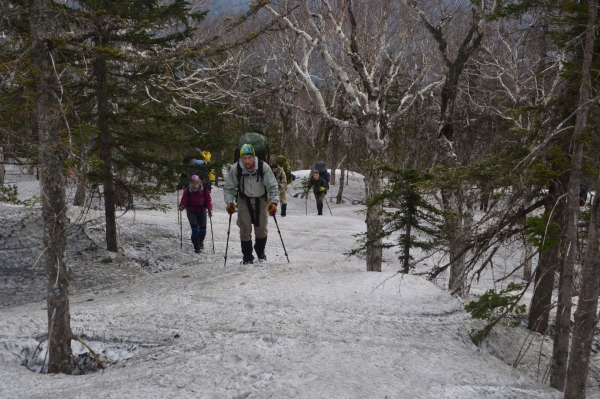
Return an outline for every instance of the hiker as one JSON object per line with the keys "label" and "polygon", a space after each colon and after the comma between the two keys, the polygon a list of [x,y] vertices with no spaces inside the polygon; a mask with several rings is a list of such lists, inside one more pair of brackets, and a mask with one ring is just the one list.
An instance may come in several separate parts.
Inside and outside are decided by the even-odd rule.
{"label": "hiker", "polygon": [[[201,151],[201,155],[204,161],[209,165],[210,165],[211,161],[211,153],[208,151],[203,151],[205,150]],[[212,168],[208,170],[208,180],[210,184],[216,180],[215,177],[214,171]]]}
{"label": "hiker", "polygon": [[190,163],[191,173],[197,175],[201,177],[203,181],[203,186],[210,191],[212,191],[212,186],[209,177],[208,163],[199,156],[191,157]]}
{"label": "hiker", "polygon": [[278,163],[272,163],[271,168],[274,175],[278,184],[280,197],[281,209],[281,214],[280,212],[281,217],[285,217],[286,215],[287,202],[286,198],[287,184],[287,177],[283,169],[279,167]]}
{"label": "hiker", "polygon": [[184,189],[179,208],[181,211],[186,210],[186,214],[191,228],[191,239],[196,253],[201,253],[204,247],[203,242],[207,232],[207,214],[211,218],[213,208],[212,201],[209,189],[202,183],[202,179],[197,175],[192,175],[191,181],[188,187]]}
{"label": "hiker", "polygon": [[240,147],[239,154],[240,158],[230,169],[223,189],[227,212],[231,215],[236,211],[236,199],[238,206],[238,213],[237,224],[240,229],[240,235],[243,258],[242,264],[253,264],[254,259],[252,241],[252,226],[254,226],[255,240],[254,249],[260,261],[266,260],[265,250],[267,239],[267,233],[268,215],[277,215],[277,206],[280,200],[278,184],[268,163],[255,156],[254,147],[250,144],[244,144]]}
{"label": "hiker", "polygon": [[190,172],[182,172],[180,176],[180,181],[178,185],[177,189],[182,189],[188,186],[188,179],[190,175],[196,175],[201,176],[203,181],[203,185],[211,191],[212,190],[211,181],[209,177],[212,172],[208,170],[208,161],[203,160],[205,153],[209,154],[209,160],[210,158],[210,153],[202,151],[202,155],[185,155],[182,162],[183,165],[187,165],[187,170]]}
{"label": "hiker", "polygon": [[323,205],[323,201],[328,190],[329,186],[326,180],[322,177],[320,175],[318,170],[315,170],[312,175],[308,182],[308,185],[304,189],[304,193],[307,194],[311,186],[313,187],[313,191],[317,205],[318,215],[322,215]]}

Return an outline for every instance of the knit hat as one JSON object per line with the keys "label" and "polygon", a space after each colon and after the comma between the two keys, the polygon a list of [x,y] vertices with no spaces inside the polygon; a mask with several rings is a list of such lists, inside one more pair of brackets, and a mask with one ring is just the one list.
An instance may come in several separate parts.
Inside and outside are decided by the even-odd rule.
{"label": "knit hat", "polygon": [[197,182],[201,180],[200,179],[198,175],[192,175],[192,177],[191,178],[193,182]]}
{"label": "knit hat", "polygon": [[240,149],[240,157],[244,156],[245,155],[250,155],[255,156],[255,154],[253,146],[250,144],[244,144]]}
{"label": "knit hat", "polygon": [[276,163],[272,163],[270,166],[272,169],[277,168],[280,166]]}

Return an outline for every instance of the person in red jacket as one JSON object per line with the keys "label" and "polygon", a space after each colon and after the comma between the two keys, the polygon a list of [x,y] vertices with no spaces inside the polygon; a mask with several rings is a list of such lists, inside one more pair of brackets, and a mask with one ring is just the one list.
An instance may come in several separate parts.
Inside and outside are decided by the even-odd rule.
{"label": "person in red jacket", "polygon": [[196,253],[201,253],[204,247],[203,242],[207,232],[206,228],[207,224],[207,214],[211,218],[213,209],[210,191],[206,186],[202,184],[201,179],[198,175],[193,175],[190,184],[184,189],[179,208],[181,211],[186,210],[187,217],[191,228],[191,239]]}

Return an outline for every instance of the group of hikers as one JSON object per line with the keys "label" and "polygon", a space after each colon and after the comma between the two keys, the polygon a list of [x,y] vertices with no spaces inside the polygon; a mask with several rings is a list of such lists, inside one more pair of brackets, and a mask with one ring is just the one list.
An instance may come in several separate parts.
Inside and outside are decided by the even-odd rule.
{"label": "group of hikers", "polygon": [[[289,170],[275,161],[269,164],[268,157],[258,156],[252,143],[247,142],[240,145],[235,162],[228,172],[223,189],[226,210],[230,217],[237,211],[237,225],[240,231],[241,248],[243,257],[242,264],[253,264],[255,259],[253,253],[255,252],[260,262],[266,260],[265,249],[267,241],[269,215],[276,216],[279,207],[281,217],[286,217],[287,201],[286,194],[288,185],[294,177]],[[179,206],[180,212],[185,210],[191,229],[191,240],[196,253],[202,252],[207,231],[207,218],[212,216],[213,207],[209,174],[196,173],[191,175],[190,182],[184,187]],[[312,173],[303,191],[306,195],[312,187],[317,206],[318,215],[323,215],[323,202],[329,188],[328,179],[319,170],[315,169]],[[255,133],[263,133],[259,125],[250,125],[248,129],[253,129]],[[191,157],[183,160],[193,166],[197,159]],[[254,246],[252,242],[252,232],[253,228],[255,237]],[[188,178],[185,174],[182,179]]]}

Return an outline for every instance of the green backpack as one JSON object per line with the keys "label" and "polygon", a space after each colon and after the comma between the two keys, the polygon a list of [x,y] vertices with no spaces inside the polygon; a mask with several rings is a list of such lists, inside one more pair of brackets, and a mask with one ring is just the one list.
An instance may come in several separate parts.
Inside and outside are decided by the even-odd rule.
{"label": "green backpack", "polygon": [[250,144],[254,147],[255,155],[257,157],[265,162],[269,163],[269,156],[270,156],[268,143],[267,142],[266,137],[259,133],[253,132],[247,132],[241,136],[238,140],[236,152],[234,160],[236,162],[238,161],[240,156],[239,152],[241,148],[244,144]]}
{"label": "green backpack", "polygon": [[287,184],[291,184],[293,180],[292,174],[289,163],[285,156],[281,155],[277,155],[273,160],[273,162],[277,163],[279,167],[281,167],[284,171],[286,176]]}

